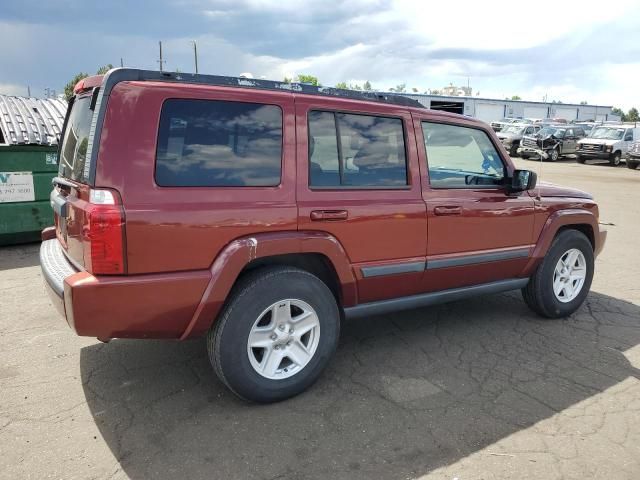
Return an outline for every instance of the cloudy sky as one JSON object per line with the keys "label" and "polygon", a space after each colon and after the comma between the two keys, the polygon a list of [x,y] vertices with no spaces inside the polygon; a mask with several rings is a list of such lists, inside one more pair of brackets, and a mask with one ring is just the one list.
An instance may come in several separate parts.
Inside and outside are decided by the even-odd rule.
{"label": "cloudy sky", "polygon": [[368,79],[380,91],[402,83],[423,91],[450,84],[469,84],[484,97],[519,95],[527,100],[557,99],[566,103],[583,101],[624,107],[640,106],[640,2],[636,0],[597,2],[562,0],[526,2],[461,0],[455,1],[351,0],[339,2],[296,0],[148,0],[135,1],[23,0],[15,2],[1,1],[0,18],[0,93],[25,95],[29,84],[33,95],[42,96],[46,87],[59,91],[77,71],[92,72],[105,63],[119,64],[122,57],[125,66],[158,69],[158,40],[162,40],[167,70],[193,71],[193,53],[189,40],[197,40],[200,73],[235,75],[245,72],[275,80],[302,73],[315,74],[325,86],[342,81],[361,83]]}

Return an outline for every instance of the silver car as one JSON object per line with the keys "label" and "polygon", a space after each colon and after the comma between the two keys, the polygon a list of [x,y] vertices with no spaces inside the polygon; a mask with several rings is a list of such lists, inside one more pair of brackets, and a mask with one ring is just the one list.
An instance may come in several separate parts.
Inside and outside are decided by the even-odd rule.
{"label": "silver car", "polygon": [[524,135],[534,135],[541,129],[540,125],[514,124],[504,126],[497,134],[497,136],[501,141],[505,148],[512,157],[517,155],[517,151]]}

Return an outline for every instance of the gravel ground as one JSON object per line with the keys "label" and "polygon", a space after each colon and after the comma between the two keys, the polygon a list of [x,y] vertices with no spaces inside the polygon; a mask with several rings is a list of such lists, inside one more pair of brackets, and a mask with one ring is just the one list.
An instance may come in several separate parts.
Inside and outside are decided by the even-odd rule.
{"label": "gravel ground", "polygon": [[[527,309],[516,292],[346,323],[339,350],[328,370],[311,390],[292,400],[269,406],[248,405],[232,396],[212,374],[202,340],[185,342],[116,340],[104,345],[93,339],[76,337],[51,307],[43,289],[36,244],[0,249],[0,479],[137,479],[213,478],[228,479],[323,478],[536,479],[640,479],[640,261],[637,244],[640,233],[640,171],[568,162],[542,165],[542,179],[590,190],[601,204],[601,221],[610,222],[608,244],[597,262],[592,292],[584,306],[571,318],[555,321],[539,319]],[[540,163],[516,160],[521,167],[540,170]]]}

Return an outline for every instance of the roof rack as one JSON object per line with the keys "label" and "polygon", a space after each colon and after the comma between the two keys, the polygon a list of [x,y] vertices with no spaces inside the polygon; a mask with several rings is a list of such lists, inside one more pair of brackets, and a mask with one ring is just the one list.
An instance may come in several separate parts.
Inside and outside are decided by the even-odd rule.
{"label": "roof rack", "polygon": [[257,89],[326,96],[378,102],[399,105],[408,107],[425,108],[421,103],[414,99],[398,95],[389,95],[377,92],[369,92],[341,89],[330,87],[315,86],[302,83],[290,83],[268,80],[226,76],[165,72],[125,68],[115,68],[106,73],[103,87],[107,96],[116,83],[123,81],[145,80],[197,84],[213,85]]}

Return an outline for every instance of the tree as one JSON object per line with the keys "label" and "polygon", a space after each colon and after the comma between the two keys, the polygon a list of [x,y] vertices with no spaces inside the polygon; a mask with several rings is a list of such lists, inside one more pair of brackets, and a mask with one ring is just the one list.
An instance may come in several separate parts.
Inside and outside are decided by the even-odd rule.
{"label": "tree", "polygon": [[406,90],[406,84],[404,83],[402,84],[400,84],[395,87],[394,91],[398,93],[404,93]]}
{"label": "tree", "polygon": [[637,108],[633,107],[629,111],[627,115],[627,121],[632,122],[636,122],[640,121],[640,118],[639,113]]}
{"label": "tree", "polygon": [[627,117],[623,110],[619,108],[615,107],[613,108],[612,109],[612,114],[619,116],[623,122],[627,120]]}
{"label": "tree", "polygon": [[364,82],[363,89],[363,90],[368,91],[372,90],[372,88],[371,84],[368,80]]}
{"label": "tree", "polygon": [[348,89],[347,83],[343,81],[344,82],[340,82],[335,85],[335,88],[342,89]]}
{"label": "tree", "polygon": [[580,105],[588,105],[588,102],[586,100],[582,100],[581,102],[580,100]]}
{"label": "tree", "polygon": [[[75,75],[64,87],[64,95],[67,101],[69,101],[73,95],[75,86],[79,81],[89,76],[87,73],[82,72]],[[101,67],[97,70],[96,75],[102,75],[111,69],[114,68],[112,64],[108,64]]]}
{"label": "tree", "polygon": [[418,93],[418,89],[415,87],[413,87],[412,90],[414,93]]}
{"label": "tree", "polygon": [[308,74],[299,74],[297,77],[297,82],[301,83],[308,84],[315,86],[321,86],[321,85],[318,80],[318,78],[312,75]]}
{"label": "tree", "polygon": [[522,98],[518,95],[513,95],[511,98],[511,100],[522,100]]}
{"label": "tree", "polygon": [[441,95],[441,91],[437,89],[433,89],[435,90],[430,90],[430,94],[435,95]]}
{"label": "tree", "polygon": [[283,80],[284,83],[292,83],[292,78],[290,78],[285,76]]}

